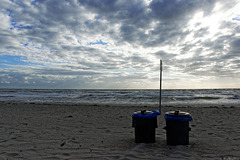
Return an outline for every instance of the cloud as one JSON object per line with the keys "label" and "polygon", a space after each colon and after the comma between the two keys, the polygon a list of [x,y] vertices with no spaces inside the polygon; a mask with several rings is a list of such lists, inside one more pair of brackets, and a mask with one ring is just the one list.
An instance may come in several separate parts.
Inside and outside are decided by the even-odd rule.
{"label": "cloud", "polygon": [[183,0],[179,1],[173,0],[165,1],[157,0],[153,0],[150,4],[151,11],[153,17],[160,20],[161,21],[166,22],[179,21],[183,20],[188,17],[192,15],[189,14],[194,11],[195,11],[197,3],[196,2],[198,1],[191,1]]}
{"label": "cloud", "polygon": [[233,40],[230,44],[230,46],[231,46],[233,50],[239,50],[240,48],[240,39],[235,39],[237,40]]}
{"label": "cloud", "polygon": [[[227,77],[239,78],[239,39],[239,2],[234,0],[228,1],[205,0],[201,1],[197,0],[192,1],[184,0],[134,0],[130,1],[124,0],[77,0],[61,1],[57,0],[45,1],[40,0],[30,1],[11,1],[3,0],[1,4],[0,17],[1,22],[0,29],[0,69],[1,74],[0,81],[0,87],[21,87],[46,88],[158,88],[158,82],[159,59],[163,59],[164,71],[168,73],[165,79],[165,88],[177,87],[181,89],[180,81],[185,88],[188,84],[183,81],[192,78],[192,86],[197,87],[196,83],[204,82],[206,88],[212,83],[218,82],[224,86],[221,77]],[[26,57],[23,64],[20,58],[10,65],[5,62],[7,56]],[[174,79],[177,83],[172,85]],[[226,86],[234,86],[233,83]],[[231,83],[231,78],[227,81]]]}

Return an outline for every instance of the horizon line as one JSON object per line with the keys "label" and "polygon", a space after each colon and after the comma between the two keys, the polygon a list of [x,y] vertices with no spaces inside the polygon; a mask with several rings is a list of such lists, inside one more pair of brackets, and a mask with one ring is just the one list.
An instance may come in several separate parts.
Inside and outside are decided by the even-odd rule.
{"label": "horizon line", "polygon": [[[0,87],[0,89],[29,89],[36,90],[40,89],[47,90],[160,90],[160,89],[142,88],[116,88],[118,89],[110,88],[16,88],[12,87],[10,88]],[[227,88],[165,88],[161,90],[209,90],[207,89],[212,90],[216,90],[221,89],[219,90],[230,89],[240,89],[240,87],[238,88],[229,88],[225,87]]]}

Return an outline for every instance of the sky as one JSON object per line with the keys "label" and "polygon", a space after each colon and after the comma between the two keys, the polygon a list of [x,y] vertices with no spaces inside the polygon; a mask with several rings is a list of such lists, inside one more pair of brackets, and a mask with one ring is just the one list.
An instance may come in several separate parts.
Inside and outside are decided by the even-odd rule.
{"label": "sky", "polygon": [[81,89],[159,89],[159,62],[161,58],[163,64],[163,89],[194,89],[217,88],[240,88],[240,0],[120,0],[0,0],[0,88]]}

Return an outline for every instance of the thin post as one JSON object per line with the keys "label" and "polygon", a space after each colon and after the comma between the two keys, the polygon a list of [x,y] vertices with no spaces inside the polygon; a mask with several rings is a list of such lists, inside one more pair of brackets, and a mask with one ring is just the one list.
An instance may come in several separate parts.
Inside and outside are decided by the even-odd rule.
{"label": "thin post", "polygon": [[160,58],[160,85],[159,98],[159,111],[161,115],[161,109],[162,105],[161,107],[162,95],[162,91],[161,93],[162,89],[162,61]]}

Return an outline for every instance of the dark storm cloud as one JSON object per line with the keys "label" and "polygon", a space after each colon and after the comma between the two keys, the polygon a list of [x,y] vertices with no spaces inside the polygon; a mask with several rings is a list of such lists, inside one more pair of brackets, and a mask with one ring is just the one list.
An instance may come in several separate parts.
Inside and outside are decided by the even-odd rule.
{"label": "dark storm cloud", "polygon": [[13,38],[8,35],[10,34],[1,34],[0,37],[0,43],[2,47],[6,47],[10,46],[10,45],[14,39]]}
{"label": "dark storm cloud", "polygon": [[155,54],[159,59],[163,59],[170,60],[175,58],[176,54],[170,53],[168,53],[164,51],[161,50],[155,53]]}
{"label": "dark storm cloud", "polygon": [[188,17],[191,16],[189,13],[193,12],[197,6],[195,5],[197,5],[196,1],[180,0],[182,1],[170,0],[166,1],[158,0],[153,0],[150,5],[151,10],[152,12],[152,16],[155,18],[165,22],[166,21],[175,20],[179,21],[183,20]]}
{"label": "dark storm cloud", "polygon": [[233,40],[230,44],[230,46],[231,46],[233,50],[237,50],[240,51],[240,39],[235,39],[237,40]]}

